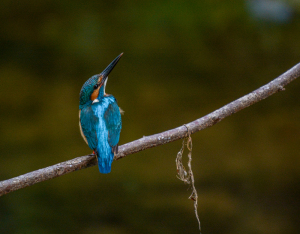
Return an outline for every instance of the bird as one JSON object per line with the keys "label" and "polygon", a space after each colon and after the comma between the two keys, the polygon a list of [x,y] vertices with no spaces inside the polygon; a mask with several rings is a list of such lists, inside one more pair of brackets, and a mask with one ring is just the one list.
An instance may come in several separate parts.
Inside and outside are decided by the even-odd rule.
{"label": "bird", "polygon": [[122,125],[121,114],[122,110],[118,106],[116,98],[112,95],[105,92],[106,85],[108,80],[108,76],[123,55],[123,53],[121,53],[99,74],[93,76],[86,81],[83,85],[80,92],[79,109],[79,125],[81,134],[84,140],[93,151],[97,158],[100,173],[106,174],[111,172],[111,165],[115,154],[118,154],[118,146]]}

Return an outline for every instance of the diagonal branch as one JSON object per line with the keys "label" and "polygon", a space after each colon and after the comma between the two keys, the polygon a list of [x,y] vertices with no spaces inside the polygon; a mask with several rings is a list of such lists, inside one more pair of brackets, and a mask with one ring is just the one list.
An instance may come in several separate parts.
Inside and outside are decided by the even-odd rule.
{"label": "diagonal branch", "polygon": [[[119,147],[119,152],[114,159],[117,160],[122,158],[128,155],[133,154],[146,149],[154,147],[181,139],[187,136],[187,128],[189,129],[191,134],[212,126],[229,116],[280,91],[283,91],[286,85],[300,76],[300,62],[292,68],[269,83],[250,93],[197,120],[176,128],[157,134],[145,137],[139,139],[123,145]],[[90,167],[97,164],[96,159],[94,155],[86,155],[51,166],[0,182],[0,196],[25,187],[30,186],[36,183],[48,180],[75,171]]]}

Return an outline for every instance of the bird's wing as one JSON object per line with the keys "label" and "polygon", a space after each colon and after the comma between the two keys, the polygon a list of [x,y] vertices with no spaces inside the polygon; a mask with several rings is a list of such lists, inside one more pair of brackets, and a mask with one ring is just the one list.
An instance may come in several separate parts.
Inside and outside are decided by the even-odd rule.
{"label": "bird's wing", "polygon": [[96,149],[97,145],[97,137],[96,128],[98,124],[99,120],[97,116],[94,113],[91,107],[86,107],[88,108],[83,108],[80,113],[80,120],[81,128],[82,132],[85,137],[88,144],[91,149]]}
{"label": "bird's wing", "polygon": [[118,153],[118,144],[120,136],[120,132],[122,127],[121,116],[119,108],[116,102],[116,101],[109,105],[104,114],[104,117],[106,125],[108,132],[108,142],[109,144],[112,148],[112,152],[117,153]]}

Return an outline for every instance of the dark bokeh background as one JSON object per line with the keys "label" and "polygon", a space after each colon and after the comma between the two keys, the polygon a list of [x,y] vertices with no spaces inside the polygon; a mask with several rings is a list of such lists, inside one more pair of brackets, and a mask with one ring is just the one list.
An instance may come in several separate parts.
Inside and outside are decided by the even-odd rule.
{"label": "dark bokeh background", "polygon": [[[153,0],[149,1],[37,0],[19,1],[2,0],[0,8],[0,145],[1,149],[0,168],[0,181],[92,152],[81,138],[78,126],[79,91],[83,83],[91,76],[102,71],[121,51],[125,54],[110,76],[106,92],[114,95],[125,112],[120,144],[176,127],[194,120],[263,85],[284,72],[300,61],[300,5],[295,1],[250,0],[246,1],[213,1],[207,0],[189,1],[177,0],[169,1]],[[193,135],[193,168],[199,196],[199,215],[202,223],[203,233],[239,234],[300,233],[300,195],[300,134],[299,79],[279,93],[226,119],[213,127]],[[116,234],[125,233],[198,233],[192,201],[188,200],[191,190],[176,178],[175,157],[181,146],[181,141],[147,150],[113,163],[112,173],[105,175],[100,174],[97,167],[82,170],[11,193],[0,198],[0,233],[83,233],[87,234],[100,233]]]}

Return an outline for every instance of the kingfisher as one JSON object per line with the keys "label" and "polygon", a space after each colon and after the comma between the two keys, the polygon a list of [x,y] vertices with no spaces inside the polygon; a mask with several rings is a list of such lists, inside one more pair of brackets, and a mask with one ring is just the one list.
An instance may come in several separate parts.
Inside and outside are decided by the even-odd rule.
{"label": "kingfisher", "polygon": [[79,125],[81,134],[84,140],[93,151],[93,153],[97,156],[99,171],[105,174],[111,172],[111,165],[115,154],[118,154],[118,143],[122,126],[121,115],[121,111],[114,96],[105,93],[105,89],[109,75],[120,59],[123,54],[122,53],[114,59],[101,73],[93,76],[86,81],[82,87],[80,92],[79,113]]}

